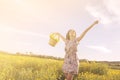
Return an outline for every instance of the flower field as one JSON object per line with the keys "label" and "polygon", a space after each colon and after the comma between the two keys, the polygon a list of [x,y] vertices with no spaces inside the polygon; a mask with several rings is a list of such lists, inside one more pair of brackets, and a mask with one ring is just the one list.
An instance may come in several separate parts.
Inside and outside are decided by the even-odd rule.
{"label": "flower field", "polygon": [[[61,69],[62,67],[63,61],[61,60],[50,59],[44,58],[40,58],[28,56],[12,55],[8,54],[0,53],[0,80],[64,80],[64,77]],[[90,62],[92,63],[86,62],[81,62],[80,65],[79,74],[74,77],[74,80],[120,80],[120,70],[110,69],[108,65],[102,63]]]}

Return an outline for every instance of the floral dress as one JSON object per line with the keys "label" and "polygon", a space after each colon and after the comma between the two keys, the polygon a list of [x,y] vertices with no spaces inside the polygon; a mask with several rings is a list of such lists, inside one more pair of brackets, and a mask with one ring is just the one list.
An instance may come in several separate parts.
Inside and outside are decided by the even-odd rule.
{"label": "floral dress", "polygon": [[74,40],[68,40],[64,43],[66,44],[65,49],[66,55],[65,53],[64,63],[62,69],[64,73],[67,73],[78,74],[79,66],[79,61],[76,51],[77,53],[77,48],[78,42],[75,38]]}

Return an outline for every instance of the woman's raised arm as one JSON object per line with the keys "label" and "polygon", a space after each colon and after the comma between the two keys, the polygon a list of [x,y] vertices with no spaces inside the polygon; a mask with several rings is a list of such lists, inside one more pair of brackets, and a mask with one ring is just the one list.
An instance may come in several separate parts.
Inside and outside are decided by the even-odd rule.
{"label": "woman's raised arm", "polygon": [[98,24],[98,20],[96,21],[85,30],[77,39],[79,41],[83,38],[88,31],[96,24]]}
{"label": "woman's raised arm", "polygon": [[65,42],[66,42],[66,38],[59,33],[54,33],[56,34]]}

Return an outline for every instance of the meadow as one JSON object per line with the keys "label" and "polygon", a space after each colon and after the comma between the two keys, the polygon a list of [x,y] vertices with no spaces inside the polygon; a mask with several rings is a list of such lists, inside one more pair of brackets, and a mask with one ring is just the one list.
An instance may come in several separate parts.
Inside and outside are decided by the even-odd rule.
{"label": "meadow", "polygon": [[[60,60],[49,58],[29,56],[14,55],[3,53],[5,52],[0,52],[0,80],[64,80],[64,76],[61,69],[62,68],[63,60]],[[100,63],[93,61],[89,62],[85,61],[81,61],[80,64],[79,74],[74,77],[74,80],[120,80],[120,70],[118,69],[112,69],[108,64],[104,63]],[[118,67],[120,67],[119,65]]]}

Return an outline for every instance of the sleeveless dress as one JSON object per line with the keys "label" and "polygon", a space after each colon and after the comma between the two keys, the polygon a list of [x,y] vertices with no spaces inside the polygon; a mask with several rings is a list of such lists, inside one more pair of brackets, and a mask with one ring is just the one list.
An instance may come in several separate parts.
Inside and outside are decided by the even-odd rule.
{"label": "sleeveless dress", "polygon": [[66,55],[65,53],[64,61],[62,69],[64,73],[67,73],[78,74],[79,66],[79,61],[76,51],[77,53],[77,48],[78,42],[75,38],[74,40],[67,40],[65,43],[66,47],[65,45],[65,49]]}

